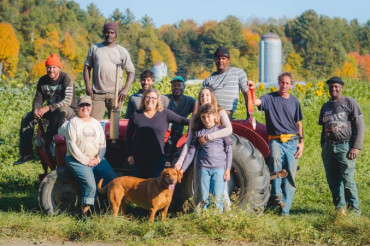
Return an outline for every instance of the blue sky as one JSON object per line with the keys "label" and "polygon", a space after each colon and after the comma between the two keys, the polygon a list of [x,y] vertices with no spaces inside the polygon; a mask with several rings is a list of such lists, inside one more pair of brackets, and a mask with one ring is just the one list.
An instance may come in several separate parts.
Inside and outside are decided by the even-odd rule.
{"label": "blue sky", "polygon": [[127,7],[134,13],[136,20],[140,20],[145,14],[152,18],[156,27],[166,24],[174,24],[181,20],[192,19],[199,25],[206,21],[211,20],[221,21],[229,15],[234,15],[244,22],[251,18],[267,18],[272,17],[277,19],[285,17],[290,19],[296,17],[306,10],[311,9],[315,10],[318,14],[333,17],[340,17],[349,20],[356,18],[362,23],[366,23],[370,18],[370,0],[307,0],[303,1],[299,0],[206,0],[128,0],[99,0],[95,1],[89,0],[74,0],[79,4],[82,9],[86,10],[87,5],[94,2],[105,17],[109,17],[117,7],[122,13]]}

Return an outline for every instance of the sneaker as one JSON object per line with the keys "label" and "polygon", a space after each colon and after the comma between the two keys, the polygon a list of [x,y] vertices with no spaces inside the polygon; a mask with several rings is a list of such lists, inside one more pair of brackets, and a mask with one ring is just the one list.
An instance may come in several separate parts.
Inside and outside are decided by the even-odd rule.
{"label": "sneaker", "polygon": [[13,165],[18,165],[22,164],[31,160],[33,160],[33,156],[31,155],[24,155],[26,156],[21,156],[18,160],[13,163]]}
{"label": "sneaker", "polygon": [[37,138],[34,142],[37,147],[43,148],[45,145],[45,140],[41,137],[42,138]]}

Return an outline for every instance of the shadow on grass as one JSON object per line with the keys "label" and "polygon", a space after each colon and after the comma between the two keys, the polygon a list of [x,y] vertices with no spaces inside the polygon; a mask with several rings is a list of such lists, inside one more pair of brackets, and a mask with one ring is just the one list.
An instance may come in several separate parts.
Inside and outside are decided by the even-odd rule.
{"label": "shadow on grass", "polygon": [[24,189],[21,191],[10,191],[2,190],[0,200],[0,211],[6,212],[9,211],[19,212],[23,210],[30,211],[39,210],[38,201],[38,193],[37,189]]}
{"label": "shadow on grass", "polygon": [[[323,208],[311,207],[313,208],[295,208],[290,210],[290,215],[323,215],[328,213],[328,210]],[[273,209],[269,209],[264,212],[266,214],[279,214],[279,208],[275,208]]]}

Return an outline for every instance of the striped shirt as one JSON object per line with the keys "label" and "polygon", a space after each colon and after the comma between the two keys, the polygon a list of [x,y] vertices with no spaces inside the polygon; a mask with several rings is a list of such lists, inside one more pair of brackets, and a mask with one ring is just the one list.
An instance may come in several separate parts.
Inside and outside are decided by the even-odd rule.
{"label": "striped shirt", "polygon": [[44,102],[46,101],[51,111],[53,111],[63,106],[68,106],[74,109],[78,108],[77,107],[75,90],[75,86],[73,80],[67,73],[61,72],[58,78],[56,81],[51,80],[48,75],[45,75],[40,78],[37,86],[36,93],[33,104],[33,109],[37,108],[38,109],[42,108]]}
{"label": "striped shirt", "polygon": [[210,87],[214,91],[217,98],[218,104],[226,110],[230,110],[235,111],[238,102],[239,96],[239,88],[243,92],[248,91],[247,76],[246,72],[239,68],[233,67],[229,67],[226,71],[220,74],[216,72],[212,73],[211,76],[206,79],[203,83],[202,88],[206,87]]}

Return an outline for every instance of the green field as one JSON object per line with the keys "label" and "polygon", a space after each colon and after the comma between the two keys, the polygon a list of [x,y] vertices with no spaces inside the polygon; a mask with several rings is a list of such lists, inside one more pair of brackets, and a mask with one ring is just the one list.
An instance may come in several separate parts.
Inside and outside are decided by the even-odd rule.
{"label": "green field", "polygon": [[[279,217],[276,213],[271,212],[258,217],[233,208],[230,212],[220,215],[211,210],[199,215],[188,213],[170,214],[170,218],[164,222],[147,223],[147,216],[134,214],[112,218],[109,213],[97,214],[90,219],[84,220],[65,215],[55,216],[45,216],[39,211],[37,199],[38,176],[42,171],[39,159],[16,167],[11,164],[18,158],[19,126],[22,115],[30,110],[35,90],[34,85],[24,85],[19,81],[3,81],[0,85],[0,160],[0,240],[9,240],[13,238],[19,238],[35,244],[52,241],[59,242],[67,241],[88,242],[120,242],[130,245],[146,244],[151,245],[214,245],[225,244],[283,245],[290,244],[366,245],[370,245],[370,165],[370,86],[369,82],[348,81],[344,89],[344,94],[353,97],[360,103],[365,115],[366,131],[365,144],[357,163],[356,176],[362,212],[361,218],[351,214],[344,218],[336,218],[321,159],[321,151],[319,141],[321,129],[317,124],[320,107],[328,98],[326,88],[323,83],[315,82],[303,87],[297,87],[294,92],[301,102],[304,117],[305,151],[299,164],[301,168],[297,175],[297,190],[290,217]],[[162,92],[169,93],[170,89],[168,79],[156,85]],[[237,118],[245,118],[244,106],[241,100],[236,113]],[[199,86],[188,86],[185,93],[195,96],[199,90]],[[257,111],[254,116],[263,123],[263,114]],[[83,91],[82,86],[77,87],[78,94]],[[135,91],[139,86],[137,82],[131,91]],[[260,88],[258,95],[266,92]]]}

